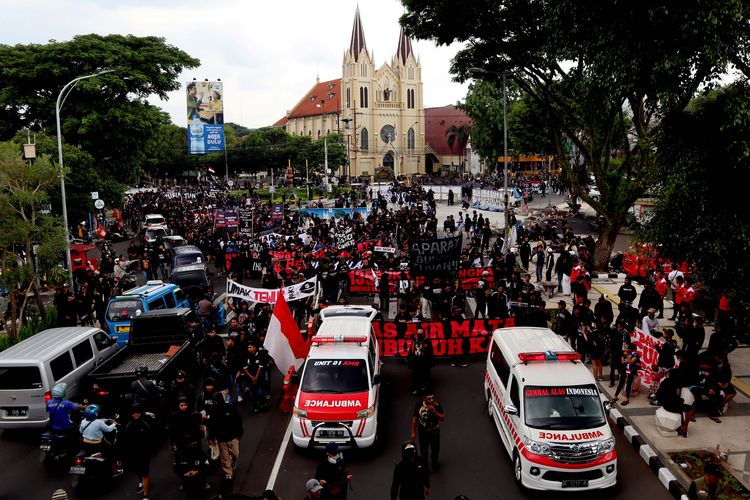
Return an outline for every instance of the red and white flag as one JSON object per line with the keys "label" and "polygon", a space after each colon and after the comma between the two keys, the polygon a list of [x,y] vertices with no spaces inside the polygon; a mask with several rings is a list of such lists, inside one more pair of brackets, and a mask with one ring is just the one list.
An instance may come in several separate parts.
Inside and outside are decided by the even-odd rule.
{"label": "red and white flag", "polygon": [[282,374],[286,374],[290,366],[294,365],[296,369],[300,368],[307,356],[309,348],[305,342],[282,293],[280,292],[267,330],[264,346],[274,360],[275,364]]}

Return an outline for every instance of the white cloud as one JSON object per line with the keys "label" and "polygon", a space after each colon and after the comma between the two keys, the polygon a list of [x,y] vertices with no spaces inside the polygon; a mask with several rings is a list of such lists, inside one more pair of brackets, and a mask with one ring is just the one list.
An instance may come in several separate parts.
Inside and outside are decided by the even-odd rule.
{"label": "white cloud", "polygon": [[[89,33],[108,34],[113,33],[164,37],[168,42],[200,60],[202,66],[182,73],[183,81],[221,78],[224,83],[225,120],[256,127],[272,124],[294,105],[313,84],[317,74],[323,80],[341,77],[342,55],[349,45],[356,0],[288,0],[264,2],[256,0],[87,0],[37,0],[33,3],[21,2],[3,7],[3,30],[0,34],[0,44],[46,43],[49,39],[68,40],[76,35]],[[421,58],[425,97],[424,102],[427,107],[452,104],[465,96],[466,86],[452,82],[448,64],[459,47],[435,47],[431,42],[413,41],[414,52]],[[399,32],[398,18],[405,11],[398,0],[358,0],[368,49],[374,52],[377,67],[390,60],[396,49]],[[170,113],[175,124],[184,124],[184,90],[172,92],[168,101],[154,99],[153,103]]]}

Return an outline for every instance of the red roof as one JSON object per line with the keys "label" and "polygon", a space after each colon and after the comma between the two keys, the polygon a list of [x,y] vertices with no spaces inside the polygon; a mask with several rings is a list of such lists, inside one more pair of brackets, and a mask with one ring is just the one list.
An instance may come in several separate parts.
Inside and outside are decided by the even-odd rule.
{"label": "red roof", "polygon": [[290,113],[276,122],[273,126],[283,126],[287,123],[289,119],[326,114],[340,113],[340,109],[341,95],[340,97],[341,79],[336,79],[317,83],[291,111]]}
{"label": "red roof", "polygon": [[424,112],[425,116],[425,139],[428,146],[436,153],[440,155],[458,155],[459,151],[455,143],[452,151],[448,144],[446,133],[447,129],[452,125],[471,125],[471,120],[465,112],[451,105],[447,106],[432,108],[425,108]]}

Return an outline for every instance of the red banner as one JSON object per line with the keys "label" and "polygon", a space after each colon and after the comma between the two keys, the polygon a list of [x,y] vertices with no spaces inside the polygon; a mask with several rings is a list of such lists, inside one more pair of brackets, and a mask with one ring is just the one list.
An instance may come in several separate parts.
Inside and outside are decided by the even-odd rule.
{"label": "red banner", "polygon": [[[378,293],[378,289],[375,283],[375,275],[379,281],[384,271],[365,269],[363,270],[354,270],[349,272],[349,294],[374,294]],[[485,268],[479,268],[459,269],[458,274],[459,282],[465,291],[472,291],[477,289],[477,283],[485,271],[489,274],[483,277],[487,282],[487,286],[491,288],[494,287],[494,277],[492,268],[487,267]],[[385,271],[388,275],[390,293],[398,293],[401,280],[411,280],[412,276],[410,272],[394,271]],[[417,275],[414,279],[416,285],[420,286],[425,282],[425,277]]]}
{"label": "red banner", "polygon": [[427,336],[431,340],[435,357],[446,357],[487,353],[492,334],[498,328],[510,327],[516,325],[513,318],[503,319],[467,319],[456,321],[428,321],[409,323],[398,323],[390,321],[378,322],[373,322],[373,329],[379,341],[381,357],[406,357],[418,327],[423,328]]}

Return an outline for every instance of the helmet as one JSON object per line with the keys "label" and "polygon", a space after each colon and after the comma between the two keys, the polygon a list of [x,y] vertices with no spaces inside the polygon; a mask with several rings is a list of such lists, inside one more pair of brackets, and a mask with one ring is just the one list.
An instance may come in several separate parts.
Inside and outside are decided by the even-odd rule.
{"label": "helmet", "polygon": [[87,406],[87,408],[83,412],[84,417],[88,420],[95,420],[99,416],[100,408],[97,404],[92,404]]}
{"label": "helmet", "polygon": [[51,391],[51,395],[53,399],[62,399],[66,396],[67,384],[65,383],[58,383],[53,387]]}
{"label": "helmet", "polygon": [[148,368],[145,364],[141,364],[136,367],[135,372],[136,376],[141,377],[141,376],[145,376],[148,372]]}

